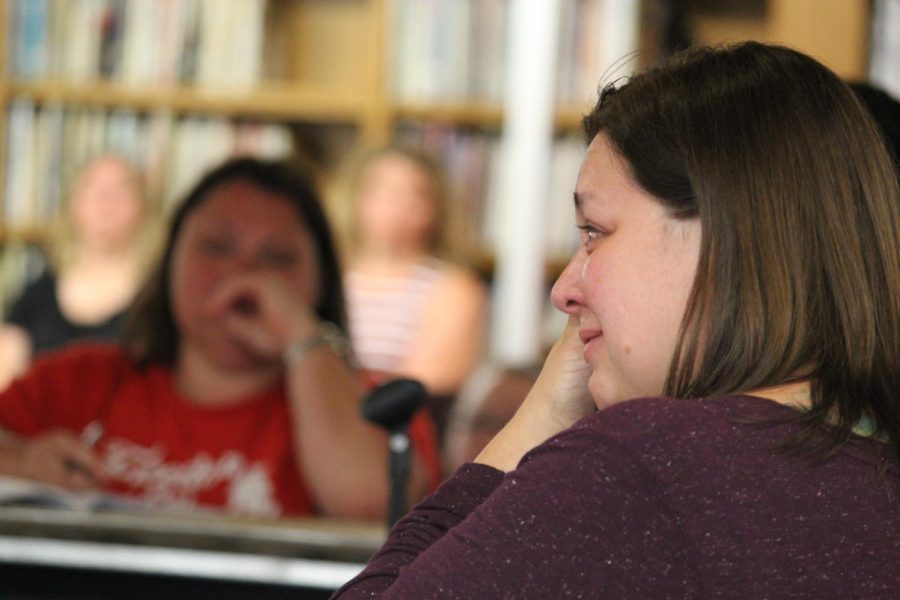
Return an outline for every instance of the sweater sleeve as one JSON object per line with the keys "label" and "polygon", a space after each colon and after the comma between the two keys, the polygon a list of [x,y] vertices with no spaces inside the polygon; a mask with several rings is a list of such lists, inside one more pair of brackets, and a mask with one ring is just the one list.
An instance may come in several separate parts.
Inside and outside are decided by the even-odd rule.
{"label": "sweater sleeve", "polygon": [[695,575],[687,559],[677,517],[672,513],[664,490],[654,476],[620,443],[580,424],[531,451],[514,471],[506,475],[482,465],[467,465],[394,527],[383,549],[374,556],[365,570],[336,594],[335,598],[449,598],[690,597],[697,594]]}
{"label": "sweater sleeve", "polygon": [[399,576],[401,569],[407,566],[482,503],[503,480],[503,472],[484,465],[471,463],[462,466],[454,475],[443,483],[434,494],[426,498],[407,515],[396,523],[383,547],[372,558],[363,572],[339,590],[332,598],[372,598],[383,594]]}

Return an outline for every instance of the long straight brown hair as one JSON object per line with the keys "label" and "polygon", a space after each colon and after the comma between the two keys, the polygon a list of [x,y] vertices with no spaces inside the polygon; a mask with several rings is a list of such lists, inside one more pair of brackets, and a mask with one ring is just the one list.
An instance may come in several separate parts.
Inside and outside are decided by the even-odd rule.
{"label": "long straight brown hair", "polygon": [[787,446],[808,450],[822,460],[841,445],[861,418],[870,418],[876,433],[889,440],[894,457],[900,460],[900,193],[890,157],[873,122],[850,89],[822,64],[792,49],[749,42],[736,46],[688,51],[616,88],[608,87],[583,124],[588,140],[603,131],[628,164],[636,181],[680,218],[700,218],[702,241],[696,277],[667,381],[667,395],[694,398],[735,393],[806,378],[812,382],[812,409],[797,418],[806,425]]}

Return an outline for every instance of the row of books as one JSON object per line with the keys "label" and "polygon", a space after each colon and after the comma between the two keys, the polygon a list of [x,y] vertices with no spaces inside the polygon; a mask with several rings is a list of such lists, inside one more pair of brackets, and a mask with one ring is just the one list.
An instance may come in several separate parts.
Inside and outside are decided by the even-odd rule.
{"label": "row of books", "polygon": [[396,99],[415,102],[441,100],[447,101],[470,99],[498,101],[502,96],[504,87],[504,71],[506,48],[506,19],[508,0],[395,0],[391,5],[389,47],[391,59],[390,84]]}
{"label": "row of books", "polygon": [[92,157],[108,152],[123,156],[142,171],[148,196],[161,202],[166,210],[184,194],[200,175],[211,166],[232,155],[250,155],[264,157],[280,157],[291,153],[293,146],[292,134],[288,126],[253,122],[235,122],[220,118],[178,117],[167,111],[143,114],[125,110],[107,111],[49,104],[37,107],[29,100],[15,100],[10,106],[7,116],[5,191],[2,212],[4,226],[11,229],[42,227],[55,217],[67,188],[76,174]]}
{"label": "row of books", "polygon": [[[38,106],[22,98],[12,102],[7,115],[7,147],[16,151],[7,153],[5,191],[2,212],[3,227],[14,230],[43,227],[55,218],[67,189],[80,169],[93,157],[108,151],[123,156],[142,171],[148,196],[161,202],[164,212],[169,211],[205,170],[233,155],[280,157],[293,153],[293,131],[285,124],[232,121],[220,118],[180,117],[164,111],[145,114],[125,110],[107,111],[50,104]],[[445,169],[461,214],[468,216],[468,226],[480,247],[493,248],[501,224],[496,215],[500,152],[499,135],[434,123],[410,123],[399,126],[396,136],[405,143],[420,145],[438,158]],[[584,150],[581,139],[573,136],[557,139],[553,150],[551,186],[547,194],[547,253],[552,256],[569,255],[577,238],[570,198]]]}
{"label": "row of books", "polygon": [[[404,143],[420,145],[439,159],[451,188],[451,193],[466,221],[465,226],[475,233],[477,243],[484,249],[496,248],[501,229],[515,225],[502,222],[498,210],[501,205],[499,196],[502,149],[499,135],[438,124],[404,123],[398,129],[397,138]],[[546,256],[554,258],[562,258],[570,256],[578,242],[573,205],[571,200],[579,168],[585,152],[584,141],[578,136],[572,135],[555,139],[550,169],[550,183],[545,196],[544,220],[546,224],[544,242]]]}
{"label": "row of books", "polygon": [[639,50],[639,32],[641,20],[641,0],[562,0],[561,9],[557,86],[558,102],[577,105],[592,104],[596,98],[599,84],[613,81],[616,77],[629,74],[637,69],[637,54]]}
{"label": "row of books", "polygon": [[[475,100],[496,102],[502,99],[505,84],[506,38],[509,0],[393,0],[390,21],[391,90],[398,101],[421,102]],[[627,59],[637,50],[641,0],[561,0],[557,93],[559,102],[583,104],[593,101],[599,80],[610,75],[620,67],[633,69],[635,65]]]}
{"label": "row of books", "polygon": [[108,80],[131,85],[160,85],[193,84],[220,87],[250,87],[259,82],[266,0],[8,0],[8,48],[12,75],[22,79],[60,80],[80,83],[98,80]]}
{"label": "row of books", "polygon": [[873,82],[890,93],[896,98],[900,98],[900,0],[877,0],[873,3],[872,34],[872,41],[870,49],[870,74]]}

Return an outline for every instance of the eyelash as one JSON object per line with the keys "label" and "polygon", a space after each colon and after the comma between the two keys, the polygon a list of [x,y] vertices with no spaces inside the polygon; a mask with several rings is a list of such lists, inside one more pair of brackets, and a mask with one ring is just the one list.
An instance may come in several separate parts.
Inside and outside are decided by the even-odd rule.
{"label": "eyelash", "polygon": [[209,256],[215,256],[219,257],[230,254],[232,251],[233,244],[228,240],[216,238],[206,238],[201,240],[200,246],[203,252]]}
{"label": "eyelash", "polygon": [[[293,266],[299,259],[298,253],[292,250],[265,248],[258,253],[258,260],[270,266],[278,268],[287,268]],[[210,237],[200,240],[200,249],[208,257],[222,258],[232,256],[236,251],[233,241],[227,239],[214,237]]]}
{"label": "eyelash", "polygon": [[586,224],[584,225],[577,225],[577,228],[581,231],[582,243],[586,248],[593,242],[605,236],[606,232],[592,225]]}
{"label": "eyelash", "polygon": [[296,253],[291,251],[281,251],[270,250],[263,252],[263,257],[269,265],[280,267],[289,267],[293,265],[298,261],[298,257]]}

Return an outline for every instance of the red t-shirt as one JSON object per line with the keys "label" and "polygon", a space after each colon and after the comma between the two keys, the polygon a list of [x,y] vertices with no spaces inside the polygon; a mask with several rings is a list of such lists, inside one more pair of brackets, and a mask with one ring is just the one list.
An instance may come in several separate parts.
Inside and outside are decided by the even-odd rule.
{"label": "red t-shirt", "polygon": [[[73,346],[38,360],[26,376],[12,384],[0,397],[0,427],[29,437],[58,428],[81,432],[94,421],[102,425],[102,436],[94,447],[110,477],[108,491],[136,497],[149,506],[182,509],[202,507],[221,507],[230,512],[270,517],[312,515],[315,511],[313,500],[293,452],[289,408],[283,383],[224,407],[194,406],[175,389],[171,369],[160,364],[138,369],[122,349],[114,346],[85,345]],[[427,468],[432,490],[440,479],[440,465],[434,428],[424,411],[415,418],[409,430],[417,455]],[[367,486],[360,482],[361,492]]]}

